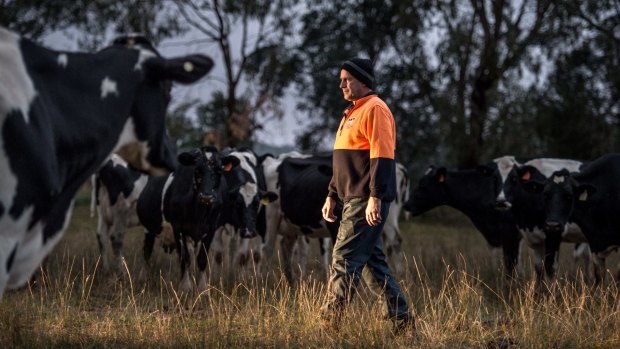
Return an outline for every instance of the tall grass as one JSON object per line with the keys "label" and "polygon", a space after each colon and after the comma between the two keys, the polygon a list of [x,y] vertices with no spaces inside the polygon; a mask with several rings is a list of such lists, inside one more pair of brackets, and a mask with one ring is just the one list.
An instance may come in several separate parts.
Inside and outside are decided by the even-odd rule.
{"label": "tall grass", "polygon": [[311,260],[311,273],[293,285],[287,282],[277,262],[251,275],[240,276],[230,273],[220,280],[211,280],[209,289],[199,294],[181,295],[177,289],[179,275],[175,256],[156,251],[152,269],[145,281],[141,276],[141,229],[131,229],[126,238],[126,261],[124,274],[116,277],[103,273],[100,268],[94,233],[96,220],[87,217],[88,205],[77,205],[73,220],[66,236],[29,287],[7,293],[0,305],[0,348],[64,347],[110,348],[160,347],[239,348],[259,347],[288,348],[613,348],[620,347],[620,319],[618,290],[613,283],[595,289],[581,280],[570,260],[569,246],[563,247],[560,274],[557,283],[540,293],[532,282],[531,262],[525,263],[525,271],[519,281],[511,283],[501,278],[501,265],[495,262],[479,233],[475,232],[469,223],[451,211],[445,210],[402,224],[406,265],[404,274],[397,276],[416,316],[417,330],[416,336],[393,336],[390,331],[390,323],[382,318],[379,304],[362,286],[358,295],[348,309],[342,326],[338,329],[321,327],[318,314],[327,291],[316,255]]}

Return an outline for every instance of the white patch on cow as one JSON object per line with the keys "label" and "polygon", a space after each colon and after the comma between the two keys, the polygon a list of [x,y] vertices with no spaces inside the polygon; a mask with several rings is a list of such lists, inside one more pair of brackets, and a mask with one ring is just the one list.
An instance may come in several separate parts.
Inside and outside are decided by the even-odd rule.
{"label": "white patch on cow", "polygon": [[550,177],[553,173],[562,169],[566,169],[570,172],[577,172],[583,163],[579,161],[567,159],[545,158],[539,158],[528,161],[524,164],[529,165],[534,167],[540,171],[545,177]]}
{"label": "white patch on cow", "polygon": [[102,81],[101,84],[101,99],[102,99],[106,98],[109,94],[113,94],[117,96],[119,95],[117,88],[117,83],[113,80],[106,76]]}
{"label": "white patch on cow", "polygon": [[[68,225],[73,209],[73,201],[65,213],[65,217],[61,229],[44,243],[43,240],[43,230],[45,227],[41,221],[37,222],[31,230],[21,229],[26,232],[19,243],[19,248],[14,260],[10,277],[7,283],[7,289],[13,289],[21,287],[25,285],[46,257],[61,239]],[[32,208],[29,208],[27,213],[22,216],[30,217],[32,213]]]}
{"label": "white patch on cow", "polygon": [[584,191],[580,193],[579,197],[579,201],[586,201],[588,197],[588,192],[589,191],[585,190]]}
{"label": "white patch on cow", "polygon": [[589,247],[589,244],[585,243],[579,243],[573,251],[573,258],[577,260],[578,259],[583,259],[590,260],[591,256],[591,251]]}
{"label": "white patch on cow", "polygon": [[[11,110],[20,110],[26,122],[29,122],[29,108],[36,95],[35,87],[27,72],[21,52],[19,48],[19,37],[13,33],[5,29],[0,27],[0,128],[3,124],[8,114]],[[0,189],[4,190],[4,186]]]}
{"label": "white patch on cow", "polygon": [[246,207],[248,207],[252,202],[254,198],[258,193],[258,189],[256,183],[252,183],[248,182],[246,183],[240,187],[239,191],[243,198]]}
{"label": "white patch on cow", "polygon": [[214,155],[214,153],[210,151],[205,151],[204,154],[208,161],[212,160],[212,159]]}
{"label": "white patch on cow", "polygon": [[[33,82],[28,75],[19,46],[19,37],[5,29],[0,27],[0,128],[3,128],[9,113],[13,110],[19,110],[27,123],[29,122],[29,114],[30,106],[36,95]],[[4,142],[4,138],[0,136],[0,204],[7,210],[12,206],[18,184],[17,176],[11,171],[11,166]],[[4,215],[0,222],[0,234],[14,234],[26,230],[26,223],[21,224]],[[12,248],[11,245],[1,245],[5,248]]]}
{"label": "white patch on cow", "polygon": [[62,53],[58,55],[57,62],[60,67],[65,68],[67,67],[68,63],[68,55],[64,53]]}
{"label": "white patch on cow", "polygon": [[134,70],[141,70],[144,62],[148,59],[151,58],[156,57],[155,53],[149,50],[144,49],[140,49],[139,52],[139,56],[137,61],[134,67]]}
{"label": "white patch on cow", "polygon": [[554,175],[553,182],[558,184],[560,183],[563,183],[565,181],[565,177],[563,176],[556,175],[555,177]]}
{"label": "white patch on cow", "polygon": [[135,130],[135,125],[132,117],[130,116],[127,120],[120,134],[117,142],[112,151],[116,153],[135,168],[148,173],[159,176],[167,174],[167,171],[161,170],[161,171],[154,167],[147,161],[147,156],[151,150],[147,141],[140,141],[137,136]]}
{"label": "white patch on cow", "polygon": [[[507,176],[514,166],[520,166],[521,164],[516,160],[514,156],[504,156],[502,157],[496,158],[493,160],[497,165],[501,178],[502,184],[506,182]],[[503,185],[496,199],[499,201],[506,201],[505,192],[504,194]],[[506,204],[510,205],[509,203]]]}
{"label": "white patch on cow", "polygon": [[166,219],[164,213],[164,198],[166,194],[174,179],[174,174],[173,172],[169,174],[167,179],[162,190],[161,203],[160,211],[162,214],[162,220],[163,224],[171,224]]}
{"label": "white patch on cow", "polygon": [[566,224],[563,232],[562,233],[562,241],[566,242],[577,243],[587,242],[587,240],[581,229],[577,224],[571,222]]}

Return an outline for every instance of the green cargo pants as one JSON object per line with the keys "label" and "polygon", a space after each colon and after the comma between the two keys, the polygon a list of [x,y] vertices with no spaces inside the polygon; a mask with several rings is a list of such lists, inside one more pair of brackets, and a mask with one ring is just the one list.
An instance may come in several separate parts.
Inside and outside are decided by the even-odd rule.
{"label": "green cargo pants", "polygon": [[382,202],[381,207],[382,222],[376,226],[369,226],[364,215],[369,199],[361,198],[355,198],[344,203],[342,218],[333,251],[332,273],[328,287],[328,299],[321,309],[321,316],[325,319],[339,318],[346,304],[352,300],[361,274],[364,279],[374,293],[378,293],[384,296],[382,300],[387,308],[387,315],[394,321],[410,320],[410,315],[406,300],[391,272],[383,252],[383,243],[380,235],[389,211],[390,202]]}

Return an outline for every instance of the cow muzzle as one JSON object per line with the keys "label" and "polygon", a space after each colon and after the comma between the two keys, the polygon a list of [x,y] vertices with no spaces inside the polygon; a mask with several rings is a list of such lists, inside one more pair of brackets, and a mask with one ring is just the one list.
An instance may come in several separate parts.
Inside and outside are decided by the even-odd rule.
{"label": "cow muzzle", "polygon": [[545,223],[545,228],[544,226],[545,231],[554,233],[561,232],[563,229],[563,225],[556,221],[547,220]]}
{"label": "cow muzzle", "polygon": [[200,204],[206,206],[213,206],[215,203],[216,199],[215,195],[211,194],[207,194],[199,193],[198,198]]}
{"label": "cow muzzle", "polygon": [[504,211],[510,210],[512,206],[512,204],[508,201],[504,199],[500,200],[497,200],[496,203],[495,207],[497,210]]}

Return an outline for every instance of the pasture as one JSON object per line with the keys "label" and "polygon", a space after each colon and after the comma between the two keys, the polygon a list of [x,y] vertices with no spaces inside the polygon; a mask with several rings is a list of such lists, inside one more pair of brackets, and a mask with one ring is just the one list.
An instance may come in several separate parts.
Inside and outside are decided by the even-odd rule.
{"label": "pasture", "polygon": [[[377,304],[362,288],[347,313],[344,326],[337,330],[321,328],[318,314],[325,295],[325,282],[319,261],[318,244],[313,240],[308,274],[292,286],[285,280],[276,255],[271,265],[250,275],[236,275],[231,271],[218,280],[211,280],[209,289],[202,294],[180,295],[175,289],[180,276],[176,254],[168,255],[157,245],[152,260],[154,266],[146,279],[142,271],[142,228],[131,229],[125,238],[126,274],[117,278],[101,273],[95,236],[96,218],[89,218],[89,191],[83,188],[78,195],[73,217],[66,234],[42,267],[35,283],[21,290],[7,292],[0,304],[0,348],[60,347],[99,348],[171,347],[190,348],[412,348],[615,348],[620,346],[620,299],[616,285],[610,283],[600,288],[585,287],[571,258],[572,245],[562,245],[558,283],[542,295],[536,293],[532,280],[533,269],[527,252],[523,254],[524,273],[518,283],[508,283],[501,276],[501,263],[493,259],[482,237],[461,214],[449,208],[441,208],[411,220],[401,222],[406,258],[405,272],[398,279],[416,315],[417,333],[415,337],[394,337],[390,332],[390,322],[381,319]],[[608,259],[608,270],[614,270],[618,260],[617,256]]]}

